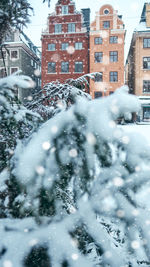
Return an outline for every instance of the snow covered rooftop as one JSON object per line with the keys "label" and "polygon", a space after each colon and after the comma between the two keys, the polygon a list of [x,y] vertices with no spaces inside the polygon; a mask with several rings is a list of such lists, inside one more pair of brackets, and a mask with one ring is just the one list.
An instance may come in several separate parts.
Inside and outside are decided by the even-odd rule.
{"label": "snow covered rooftop", "polygon": [[32,52],[36,54],[39,58],[41,57],[41,53],[37,46],[36,47],[24,32],[21,32],[20,35],[20,40],[25,44],[27,45],[25,46],[28,46]]}
{"label": "snow covered rooftop", "polygon": [[150,31],[150,27],[149,29],[146,25],[146,22],[140,22],[138,26],[136,27],[135,31]]}

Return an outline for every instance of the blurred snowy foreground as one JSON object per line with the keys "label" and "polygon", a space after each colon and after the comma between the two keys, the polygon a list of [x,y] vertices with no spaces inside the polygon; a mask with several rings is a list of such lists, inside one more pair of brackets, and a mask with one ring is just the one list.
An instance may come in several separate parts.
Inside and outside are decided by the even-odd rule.
{"label": "blurred snowy foreground", "polygon": [[[41,267],[58,266],[89,267],[98,266],[125,267],[150,266],[150,226],[149,197],[145,192],[150,192],[150,146],[141,135],[136,132],[124,130],[127,126],[118,127],[116,121],[120,116],[131,117],[130,113],[139,111],[140,106],[136,97],[128,94],[128,87],[122,87],[109,97],[90,101],[80,98],[66,111],[61,112],[45,123],[24,143],[18,141],[15,151],[10,163],[10,169],[2,172],[0,176],[0,184],[1,192],[5,191],[10,180],[12,185],[14,181],[19,193],[14,198],[8,195],[3,203],[6,210],[5,219],[1,219],[0,226],[0,266],[6,267],[37,266]],[[16,210],[15,217],[12,210]]]}

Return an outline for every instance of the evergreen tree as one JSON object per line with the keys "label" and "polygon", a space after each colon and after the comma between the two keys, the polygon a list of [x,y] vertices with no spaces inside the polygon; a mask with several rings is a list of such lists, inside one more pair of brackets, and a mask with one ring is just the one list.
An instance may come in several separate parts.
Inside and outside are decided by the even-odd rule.
{"label": "evergreen tree", "polygon": [[17,91],[21,88],[29,88],[32,80],[28,77],[23,75],[17,75],[17,73],[13,75],[6,78],[0,79],[0,126],[1,124],[0,131],[0,136],[1,138],[0,143],[1,147],[0,164],[0,170],[7,166],[10,159],[13,153],[18,140],[25,140],[32,133],[37,129],[39,125],[42,121],[41,117],[37,114],[30,111],[25,108],[17,98]]}
{"label": "evergreen tree", "polygon": [[[28,24],[30,20],[29,21],[30,15],[31,17],[30,11],[33,11],[33,9],[30,4],[28,0],[1,0],[0,3],[0,46],[1,46],[6,35],[11,31],[12,27],[22,29],[22,27],[26,26],[27,22]],[[48,4],[50,4],[50,0],[43,0],[43,2],[49,1],[48,2]]]}
{"label": "evergreen tree", "polygon": [[63,84],[57,81],[55,82],[51,82],[47,84],[39,91],[33,95],[33,99],[32,100],[27,102],[26,105],[27,108],[38,113],[46,120],[52,117],[61,111],[69,108],[73,104],[74,104],[79,97],[86,98],[90,100],[91,98],[87,91],[89,88],[89,84],[87,78],[92,78],[93,80],[96,74],[97,73],[92,73],[94,74],[87,74],[76,79],[70,79],[66,80]]}
{"label": "evergreen tree", "polygon": [[[20,217],[32,216],[36,222],[30,218],[16,221],[16,228],[12,227],[11,221],[6,221],[0,231],[0,236],[4,237],[1,243],[1,256],[0,260],[3,264],[13,254],[13,249],[7,240],[16,237],[14,248],[22,239],[24,250],[11,260],[12,264],[16,266],[91,266],[124,266],[133,267],[150,265],[150,240],[147,234],[149,230],[149,214],[144,202],[141,206],[141,197],[142,191],[148,189],[150,152],[148,147],[142,142],[142,138],[136,134],[127,134],[114,123],[121,116],[127,116],[131,112],[136,112],[140,109],[137,99],[133,96],[127,94],[127,88],[125,87],[106,98],[90,101],[80,100],[69,109],[60,113],[45,123],[26,145],[26,147],[18,145],[15,154],[12,159],[12,167],[10,177],[11,182],[12,176],[21,194],[11,198],[12,206],[18,211],[18,215],[11,214],[11,211],[6,209],[11,216]],[[1,186],[5,187],[9,175],[6,171],[1,174]]]}

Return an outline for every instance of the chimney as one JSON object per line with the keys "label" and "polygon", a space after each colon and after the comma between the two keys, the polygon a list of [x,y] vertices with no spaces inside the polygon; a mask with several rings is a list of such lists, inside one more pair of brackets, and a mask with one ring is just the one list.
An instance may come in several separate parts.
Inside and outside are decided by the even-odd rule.
{"label": "chimney", "polygon": [[146,27],[150,27],[150,3],[146,3]]}

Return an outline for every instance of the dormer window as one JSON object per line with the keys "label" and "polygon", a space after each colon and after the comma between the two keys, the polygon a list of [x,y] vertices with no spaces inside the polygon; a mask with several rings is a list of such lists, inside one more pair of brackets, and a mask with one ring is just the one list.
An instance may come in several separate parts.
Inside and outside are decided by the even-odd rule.
{"label": "dormer window", "polygon": [[62,14],[64,15],[68,14],[68,5],[63,5],[62,8]]}

